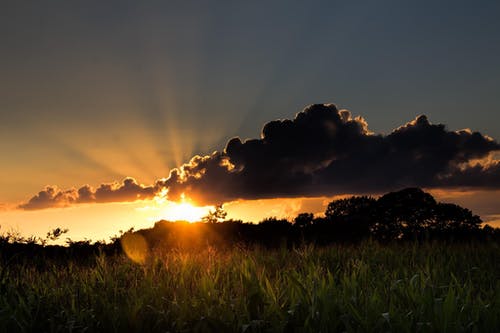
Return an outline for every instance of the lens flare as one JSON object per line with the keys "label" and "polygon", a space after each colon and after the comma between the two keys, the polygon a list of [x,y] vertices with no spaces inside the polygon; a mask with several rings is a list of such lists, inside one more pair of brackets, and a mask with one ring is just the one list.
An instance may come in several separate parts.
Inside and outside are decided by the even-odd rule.
{"label": "lens flare", "polygon": [[135,233],[125,233],[121,238],[121,242],[122,248],[127,257],[133,261],[140,264],[144,264],[146,261],[149,254],[149,251],[147,243],[145,239],[142,235]]}

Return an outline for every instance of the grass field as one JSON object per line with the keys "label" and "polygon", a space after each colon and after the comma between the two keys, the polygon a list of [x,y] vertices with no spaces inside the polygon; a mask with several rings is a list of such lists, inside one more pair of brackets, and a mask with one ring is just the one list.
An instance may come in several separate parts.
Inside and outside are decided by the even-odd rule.
{"label": "grass field", "polygon": [[0,278],[0,332],[257,332],[494,332],[500,330],[500,246],[496,243],[470,244],[447,244],[442,243],[382,245],[369,241],[359,245],[339,245],[321,248],[305,247],[293,250],[239,249],[221,252],[211,248],[198,252],[170,252],[153,258],[143,265],[134,263],[124,256],[99,256],[87,263],[46,259],[34,266],[30,260],[1,261]]}

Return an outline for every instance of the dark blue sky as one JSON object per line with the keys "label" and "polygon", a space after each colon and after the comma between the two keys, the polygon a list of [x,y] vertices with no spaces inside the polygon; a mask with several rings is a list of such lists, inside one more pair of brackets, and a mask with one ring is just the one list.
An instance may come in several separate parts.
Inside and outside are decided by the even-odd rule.
{"label": "dark blue sky", "polygon": [[0,4],[0,161],[5,171],[0,178],[0,201],[23,197],[49,182],[65,186],[114,180],[123,176],[134,176],[146,182],[166,176],[169,169],[183,162],[195,153],[208,153],[223,146],[231,136],[257,137],[263,124],[277,118],[290,118],[308,104],[332,102],[366,118],[372,131],[386,133],[421,114],[427,114],[431,122],[445,123],[452,129],[469,127],[500,140],[500,1],[324,1],[178,2],[99,1],[32,3],[13,1]]}

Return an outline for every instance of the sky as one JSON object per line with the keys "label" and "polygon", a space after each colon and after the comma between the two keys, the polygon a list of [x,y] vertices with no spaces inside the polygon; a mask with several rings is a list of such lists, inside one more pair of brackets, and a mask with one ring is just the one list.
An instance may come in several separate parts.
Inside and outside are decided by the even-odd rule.
{"label": "sky", "polygon": [[[222,202],[234,218],[253,219],[266,215],[292,215],[303,210],[320,211],[333,196],[355,193],[379,193],[406,185],[424,186],[440,198],[467,206],[487,220],[500,219],[498,171],[495,167],[499,149],[488,140],[500,140],[500,65],[500,5],[499,1],[259,1],[245,2],[223,1],[75,1],[32,2],[5,1],[0,4],[0,226],[28,233],[43,233],[50,227],[67,226],[72,237],[103,238],[133,226],[148,227],[157,219],[169,217],[174,206],[164,199],[181,200],[180,194],[191,190],[178,184],[190,183],[195,190],[185,200],[208,206]],[[346,156],[348,169],[367,161],[380,166],[370,154],[340,155],[336,149],[324,150],[325,142],[300,140],[326,122],[333,122],[337,128],[356,128],[351,133],[364,143],[349,152],[374,152],[407,144],[410,131],[391,136],[400,126],[414,126],[417,138],[445,138],[449,144],[433,154],[425,155],[435,142],[422,143],[414,153],[429,158],[415,165],[401,153],[377,156],[393,163],[378,172],[358,168],[359,181],[352,175],[340,186],[340,169],[327,168],[325,163]],[[269,133],[299,138],[289,143],[290,156],[303,177],[283,171],[283,160],[275,161],[268,151],[245,144],[245,139],[257,139],[254,145],[267,144],[273,136]],[[292,119],[311,104],[335,103],[321,118],[320,111],[310,111],[287,132],[276,122],[266,137],[263,132],[264,125],[276,119]],[[489,160],[494,166],[479,175],[447,168],[477,160]],[[173,171],[186,163],[191,168],[215,164],[206,175],[186,172],[186,180]],[[266,166],[274,166],[277,174],[291,176],[271,185],[272,174],[255,179]],[[303,174],[313,173],[327,188],[313,187]],[[296,156],[296,147],[311,147],[318,154]],[[454,131],[469,128],[480,133],[480,138],[469,136]],[[231,152],[226,153],[227,143],[237,135],[243,147],[232,141]],[[347,147],[350,141],[341,136],[331,142]],[[42,191],[50,200],[29,202]],[[342,109],[350,110],[349,119],[339,118]],[[278,141],[270,152],[285,150]],[[387,175],[402,172],[391,184]],[[195,155],[210,156],[204,160],[190,160]],[[157,198],[163,189],[169,188],[169,195]],[[412,165],[422,171],[409,174]],[[263,164],[253,163],[252,156],[258,157]],[[453,176],[442,180],[445,171]]]}

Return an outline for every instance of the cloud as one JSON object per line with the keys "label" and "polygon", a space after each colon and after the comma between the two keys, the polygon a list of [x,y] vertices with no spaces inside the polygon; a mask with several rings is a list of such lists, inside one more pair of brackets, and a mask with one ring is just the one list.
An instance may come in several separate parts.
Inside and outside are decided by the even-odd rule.
{"label": "cloud", "polygon": [[483,188],[500,189],[500,161],[489,161],[485,163],[479,162],[473,164],[464,166],[456,165],[450,169],[448,173],[440,175],[438,183],[443,186],[464,187],[468,187],[472,188],[477,187]]}
{"label": "cloud", "polygon": [[412,186],[431,188],[453,187],[500,188],[500,161],[490,159],[493,152],[500,150],[500,145],[490,137],[469,130],[449,131],[443,124],[432,124],[426,116],[422,115],[385,135],[372,133],[363,117],[353,117],[348,110],[339,110],[332,104],[314,104],[298,113],[294,119],[276,120],[264,125],[260,139],[252,139],[244,141],[237,137],[230,140],[223,151],[218,151],[206,156],[195,156],[187,163],[171,171],[168,177],[159,180],[152,186],[140,185],[129,177],[120,185],[102,185],[95,191],[88,186],[75,190],[63,191],[48,187],[20,208],[42,208],[46,206],[59,206],[82,202],[129,201],[145,198],[150,198],[164,189],[168,190],[168,200],[178,200],[183,193],[200,204],[222,203],[238,199],[251,199],[308,196],[328,196],[346,193],[374,193]]}
{"label": "cloud", "polygon": [[72,204],[81,203],[97,203],[110,202],[133,201],[153,198],[157,190],[152,186],[139,185],[134,178],[126,177],[121,184],[116,182],[112,183],[101,184],[95,191],[90,185],[85,185],[78,189],[61,190],[54,186],[48,186],[33,197],[27,202],[18,206],[22,209],[31,210],[42,209],[52,207],[66,207]]}
{"label": "cloud", "polygon": [[468,162],[486,157],[500,148],[499,144],[487,136],[469,130],[449,131],[441,124],[431,124],[425,115],[420,116],[386,135],[375,134],[369,130],[367,122],[361,117],[353,117],[349,111],[339,110],[332,104],[310,105],[292,120],[280,120],[269,122],[264,126],[260,139],[253,139],[243,142],[238,138],[231,139],[223,152],[215,152],[211,156],[197,157],[173,172],[163,185],[173,191],[168,194],[174,201],[180,193],[211,202],[223,202],[241,198],[247,199],[300,196],[325,196],[345,193],[380,192],[409,186],[434,187],[462,186],[495,187],[499,186],[498,164],[465,166]]}

